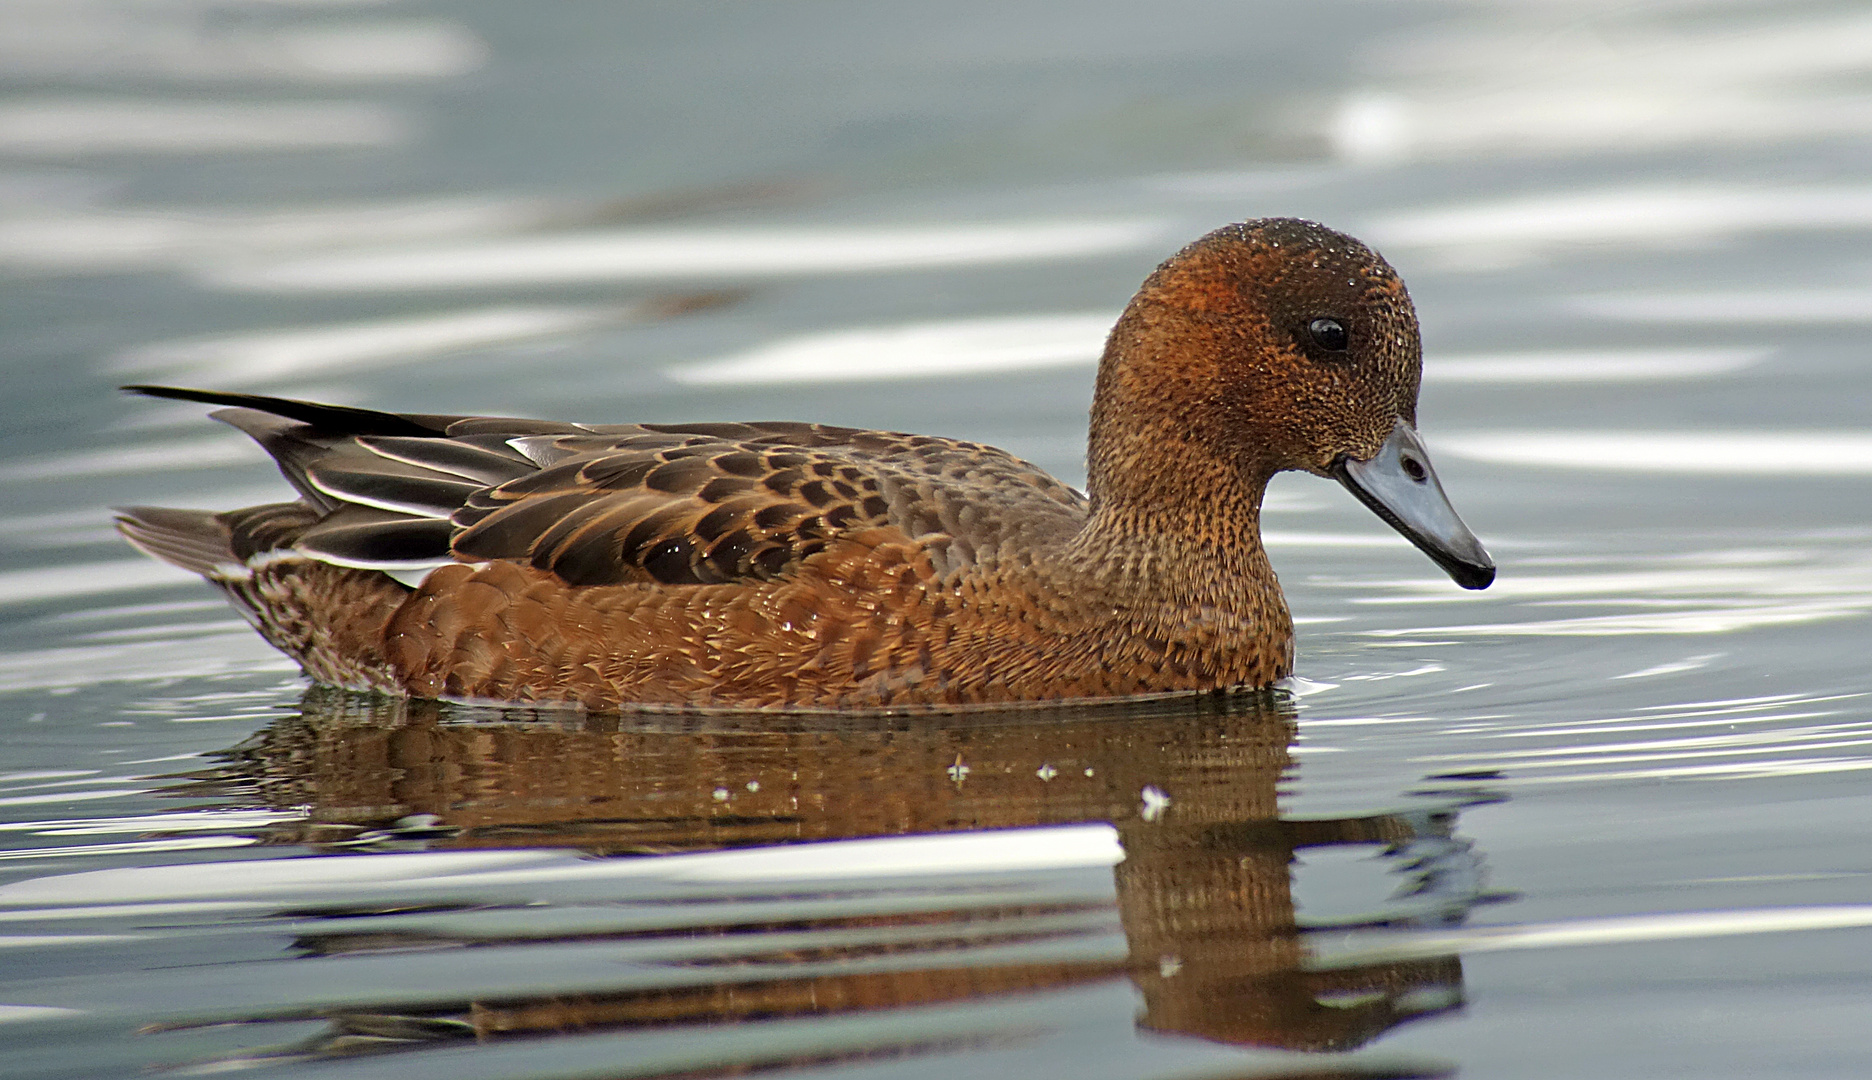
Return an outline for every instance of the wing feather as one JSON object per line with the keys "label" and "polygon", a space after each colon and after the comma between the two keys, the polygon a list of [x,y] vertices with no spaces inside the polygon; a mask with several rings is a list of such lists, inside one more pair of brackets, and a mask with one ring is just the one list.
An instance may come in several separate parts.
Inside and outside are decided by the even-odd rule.
{"label": "wing feather", "polygon": [[301,553],[320,560],[344,566],[385,570],[441,565],[454,561],[449,544],[454,527],[445,519],[401,515],[365,507],[346,507],[302,533],[293,546]]}
{"label": "wing feather", "polygon": [[305,475],[314,488],[342,503],[369,506],[389,511],[443,519],[449,518],[470,496],[484,488],[484,484],[372,454],[363,447],[355,444],[338,446],[305,467]]}
{"label": "wing feather", "polygon": [[358,445],[381,457],[409,465],[474,481],[478,487],[496,485],[522,476],[537,468],[531,460],[501,443],[497,443],[498,449],[472,443],[466,439],[444,438],[382,437],[365,436],[357,439]]}
{"label": "wing feather", "polygon": [[[259,440],[305,499],[292,530],[280,530],[279,543],[339,565],[385,568],[500,559],[530,563],[576,585],[647,583],[694,585],[785,578],[829,545],[847,537],[920,544],[945,578],[995,554],[1015,537],[1026,543],[1071,536],[1085,520],[1085,498],[1034,467],[999,450],[962,441],[789,422],[593,426],[491,417],[406,416],[243,395],[161,390],[159,394],[230,405],[215,415]],[[193,520],[179,524],[147,517],[132,519],[145,543],[180,561],[206,564],[222,542]]]}

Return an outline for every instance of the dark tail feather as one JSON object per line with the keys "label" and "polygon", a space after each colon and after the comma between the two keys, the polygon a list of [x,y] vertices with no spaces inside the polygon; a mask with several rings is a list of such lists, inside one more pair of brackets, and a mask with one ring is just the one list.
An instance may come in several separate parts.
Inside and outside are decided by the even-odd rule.
{"label": "dark tail feather", "polygon": [[234,551],[231,531],[222,519],[211,512],[153,507],[119,508],[115,517],[116,527],[126,540],[138,549],[159,560],[207,577],[224,576],[230,568],[241,564]]}
{"label": "dark tail feather", "polygon": [[329,512],[340,506],[340,501],[318,490],[307,476],[307,465],[329,452],[347,437],[322,434],[319,429],[277,414],[253,408],[236,407],[217,410],[209,415],[239,430],[256,441],[273,459],[283,475],[309,504],[323,512]]}
{"label": "dark tail feather", "polygon": [[330,433],[344,435],[402,436],[433,437],[443,435],[454,416],[406,415],[352,407],[331,405],[262,395],[137,384],[124,386],[121,390],[146,396],[252,409],[299,422]]}
{"label": "dark tail feather", "polygon": [[114,518],[117,529],[133,546],[157,559],[215,580],[240,575],[248,559],[263,552],[291,547],[298,537],[319,520],[319,511],[302,503],[274,503],[221,513],[158,507],[119,507]]}

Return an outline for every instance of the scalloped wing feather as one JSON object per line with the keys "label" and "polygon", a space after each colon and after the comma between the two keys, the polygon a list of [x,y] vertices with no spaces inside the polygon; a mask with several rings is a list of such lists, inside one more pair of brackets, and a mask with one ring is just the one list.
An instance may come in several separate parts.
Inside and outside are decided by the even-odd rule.
{"label": "scalloped wing feather", "polygon": [[[648,582],[681,585],[780,579],[835,541],[869,534],[871,542],[912,541],[928,546],[938,575],[948,576],[993,553],[1012,530],[1069,535],[1085,518],[1084,498],[1034,467],[997,449],[953,440],[797,424],[624,425],[553,440],[555,465],[475,494],[457,511],[454,550],[464,560],[506,559],[527,562],[578,586]],[[530,437],[529,457],[540,449]]]}

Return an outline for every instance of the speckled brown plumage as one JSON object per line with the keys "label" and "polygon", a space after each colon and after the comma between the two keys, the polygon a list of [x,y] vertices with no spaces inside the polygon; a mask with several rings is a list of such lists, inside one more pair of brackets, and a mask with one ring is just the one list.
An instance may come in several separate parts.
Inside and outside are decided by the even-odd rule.
{"label": "speckled brown plumage", "polygon": [[[428,697],[731,708],[842,708],[1006,702],[1264,685],[1292,670],[1292,620],[1259,539],[1259,505],[1268,478],[1283,468],[1325,473],[1336,459],[1374,455],[1398,419],[1413,420],[1420,364],[1415,315],[1400,279],[1358,242],[1312,223],[1273,219],[1220,229],[1178,253],[1152,273],[1115,326],[1100,367],[1091,424],[1088,500],[1029,464],[991,447],[941,438],[790,423],[592,426],[508,419],[386,414],[231,394],[142,388],[146,392],[236,406],[215,415],[256,436],[302,494],[300,504],[217,515],[127,510],[123,530],[141,548],[218,580],[269,637],[321,681]],[[1309,318],[1338,317],[1351,331],[1350,348],[1328,356],[1306,335]],[[411,590],[379,568],[442,564]]]}

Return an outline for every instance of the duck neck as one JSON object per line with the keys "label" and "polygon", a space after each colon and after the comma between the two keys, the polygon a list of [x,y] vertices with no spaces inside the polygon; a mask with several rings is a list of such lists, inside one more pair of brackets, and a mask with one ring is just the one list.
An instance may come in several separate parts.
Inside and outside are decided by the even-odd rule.
{"label": "duck neck", "polygon": [[1259,520],[1263,494],[1279,462],[1266,428],[1252,413],[1253,386],[1243,386],[1238,364],[1223,363],[1217,353],[1248,354],[1254,350],[1239,339],[1243,321],[1235,279],[1207,261],[1171,261],[1153,274],[1116,323],[1101,361],[1091,410],[1088,455],[1089,520],[1069,552],[1076,573],[1091,580],[1116,610],[1155,613],[1147,617],[1172,627],[1202,611],[1263,639],[1290,634],[1287,609],[1261,543]]}
{"label": "duck neck", "polygon": [[1176,619],[1175,612],[1203,608],[1219,613],[1264,613],[1285,606],[1262,544],[1259,525],[1261,502],[1271,473],[1222,459],[1213,449],[1167,426],[1107,423],[1095,405],[1089,464],[1090,518],[1072,546],[1071,559],[1077,571],[1096,580],[1110,600],[1134,610],[1157,609]]}

